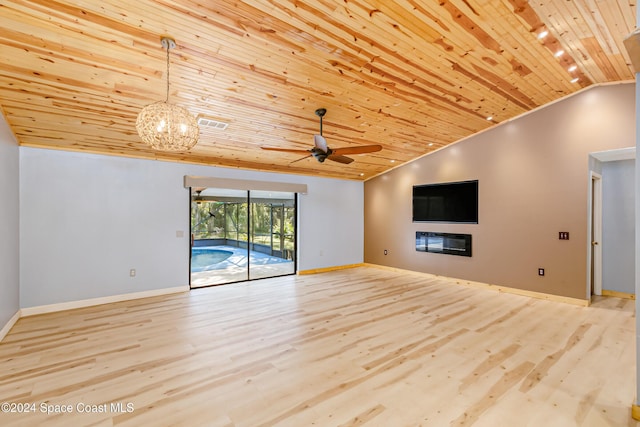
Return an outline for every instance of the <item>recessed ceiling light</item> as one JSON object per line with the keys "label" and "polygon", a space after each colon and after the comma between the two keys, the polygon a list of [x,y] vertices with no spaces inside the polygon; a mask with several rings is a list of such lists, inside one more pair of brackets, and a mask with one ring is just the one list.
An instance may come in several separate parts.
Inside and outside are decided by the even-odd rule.
{"label": "recessed ceiling light", "polygon": [[577,65],[573,64],[575,65],[570,66],[568,69],[569,72],[572,72],[577,70]]}
{"label": "recessed ceiling light", "polygon": [[365,175],[364,173],[360,173],[359,176],[361,176],[361,177]]}
{"label": "recessed ceiling light", "polygon": [[395,163],[395,160],[391,159],[393,160],[390,160],[391,163]]}
{"label": "recessed ceiling light", "polygon": [[560,50],[558,51],[553,55],[557,58],[563,55],[564,54],[564,50]]}
{"label": "recessed ceiling light", "polygon": [[542,39],[546,37],[549,34],[547,30],[543,30],[545,31],[540,32],[537,37],[539,38],[537,39]]}
{"label": "recessed ceiling light", "polygon": [[485,119],[488,121],[489,121],[493,120],[493,116],[489,116]]}
{"label": "recessed ceiling light", "polygon": [[575,78],[570,81],[571,83],[575,83],[579,81],[579,78],[577,77]]}
{"label": "recessed ceiling light", "polygon": [[428,146],[430,146],[430,147],[434,145],[433,143],[429,143]]}

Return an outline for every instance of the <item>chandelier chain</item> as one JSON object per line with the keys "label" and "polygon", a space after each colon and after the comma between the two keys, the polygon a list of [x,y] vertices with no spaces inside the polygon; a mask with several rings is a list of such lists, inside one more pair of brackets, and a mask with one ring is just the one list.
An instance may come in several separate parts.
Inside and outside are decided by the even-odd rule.
{"label": "chandelier chain", "polygon": [[166,98],[165,102],[169,103],[168,102],[169,98],[169,94],[170,66],[170,61],[169,57],[170,43],[166,43],[166,78],[167,81],[166,86]]}

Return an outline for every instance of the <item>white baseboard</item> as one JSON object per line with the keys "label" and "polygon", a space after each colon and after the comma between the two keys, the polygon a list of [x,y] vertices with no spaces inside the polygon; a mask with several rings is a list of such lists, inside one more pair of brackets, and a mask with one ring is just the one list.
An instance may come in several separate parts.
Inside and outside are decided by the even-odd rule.
{"label": "white baseboard", "polygon": [[130,300],[183,292],[187,292],[191,288],[187,285],[183,286],[131,293],[95,298],[61,303],[46,305],[23,308],[20,311],[20,317],[24,317],[67,310],[87,307]]}
{"label": "white baseboard", "polygon": [[1,342],[11,329],[21,316],[21,310],[18,310],[5,325],[1,330],[0,328],[0,342]]}

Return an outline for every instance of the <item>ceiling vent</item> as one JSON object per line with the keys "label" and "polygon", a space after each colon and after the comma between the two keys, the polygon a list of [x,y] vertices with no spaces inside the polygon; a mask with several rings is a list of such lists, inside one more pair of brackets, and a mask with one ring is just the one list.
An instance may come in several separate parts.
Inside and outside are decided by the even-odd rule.
{"label": "ceiling vent", "polygon": [[214,129],[225,130],[228,126],[230,124],[220,121],[203,117],[199,117],[201,118],[198,118],[198,124],[201,126],[208,128]]}

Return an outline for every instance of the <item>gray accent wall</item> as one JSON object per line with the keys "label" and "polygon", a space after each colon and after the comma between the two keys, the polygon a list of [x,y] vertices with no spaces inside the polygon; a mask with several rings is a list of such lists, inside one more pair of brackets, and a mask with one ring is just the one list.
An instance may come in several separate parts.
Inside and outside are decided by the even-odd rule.
{"label": "gray accent wall", "polygon": [[[507,122],[489,128],[485,131],[365,182],[365,262],[461,279],[585,300],[589,298],[587,283],[589,168],[589,153],[635,146],[635,83],[593,87]],[[479,224],[412,223],[412,185],[469,180],[479,179]],[[457,256],[417,252],[415,248],[415,231],[424,231],[472,234],[473,255],[469,258]],[[559,232],[569,232],[570,240],[559,240]],[[538,268],[545,268],[545,276],[538,276]]]}
{"label": "gray accent wall", "polygon": [[[298,270],[310,270],[363,262],[363,182],[232,169],[21,147],[20,152],[21,235],[20,256],[20,306],[24,308],[189,285],[189,192],[182,184],[185,175],[308,184],[308,193],[299,197],[299,263]],[[129,277],[129,269],[136,269],[136,277]]]}
{"label": "gray accent wall", "polygon": [[4,118],[0,114],[0,246],[0,330],[4,327],[19,310],[19,193],[19,147]]}
{"label": "gray accent wall", "polygon": [[611,290],[635,295],[635,169],[635,160],[623,160],[621,161],[602,162],[602,190],[603,194],[602,217],[602,290]]}

